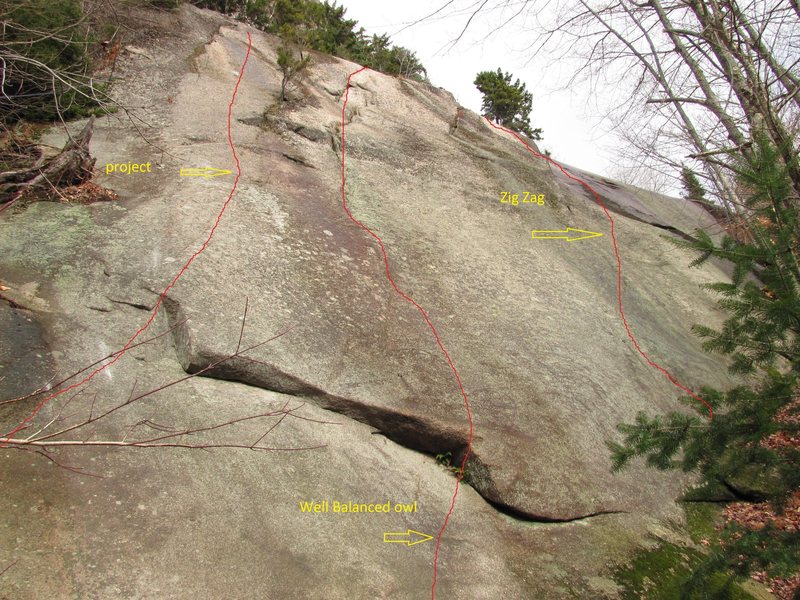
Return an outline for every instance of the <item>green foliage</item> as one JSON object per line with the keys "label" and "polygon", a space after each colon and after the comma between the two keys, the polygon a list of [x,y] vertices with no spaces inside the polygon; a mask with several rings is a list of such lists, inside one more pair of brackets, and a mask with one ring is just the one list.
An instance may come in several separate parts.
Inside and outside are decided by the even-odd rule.
{"label": "green foliage", "polygon": [[721,518],[721,507],[719,503],[705,502],[683,502],[682,504],[686,517],[688,531],[693,542],[700,543],[703,539],[708,540],[713,538],[716,534],[716,526],[719,522]]}
{"label": "green foliage", "polygon": [[723,571],[710,569],[701,580],[689,586],[697,569],[704,563],[704,557],[699,551],[663,541],[655,548],[640,551],[628,566],[617,569],[613,574],[613,579],[622,587],[620,597],[624,600],[639,600],[643,598],[650,600],[751,600],[753,597],[745,592]]}
{"label": "green foliage", "polygon": [[707,210],[715,217],[719,220],[727,220],[729,216],[727,209],[720,205],[713,202],[706,197],[706,191],[700,181],[696,173],[683,164],[681,171],[681,179],[684,190],[684,198],[702,205]]}
{"label": "green foliage", "polygon": [[[452,453],[448,451],[444,453],[438,454],[435,456],[437,464],[443,466],[455,476],[458,477],[461,473],[461,466],[457,464],[453,464],[453,460]],[[464,469],[462,480],[464,483],[471,484],[473,475],[467,464]]]}
{"label": "green foliage", "polygon": [[0,9],[4,20],[0,35],[0,57],[3,61],[3,94],[0,98],[0,120],[5,126],[24,118],[29,121],[51,121],[61,115],[64,119],[81,116],[97,104],[93,97],[103,90],[92,90],[88,76],[90,61],[88,49],[90,44],[89,31],[82,23],[83,13],[78,0],[65,0],[55,3],[48,0],[25,0],[13,3],[0,2]]}
{"label": "green foliage", "polygon": [[190,0],[190,3],[201,8],[211,9],[226,14],[230,14],[236,12],[241,12],[245,11],[248,5],[255,4],[265,5],[266,3],[262,0]]}
{"label": "green foliage", "polygon": [[[767,570],[776,576],[786,577],[795,574],[800,563],[800,531],[784,531],[778,530],[769,523],[764,528],[757,530],[746,529],[735,526],[730,527],[725,533],[724,541],[727,547],[724,551],[718,553],[720,557],[708,565],[714,569],[716,562],[744,575],[748,573],[752,568]],[[740,557],[749,557],[752,561],[751,565],[742,561]]]}
{"label": "green foliage", "polygon": [[[622,469],[635,457],[646,456],[647,464],[660,470],[665,470],[682,466],[674,457],[685,446],[692,430],[701,427],[699,418],[681,413],[671,413],[665,418],[661,416],[649,417],[642,412],[638,412],[635,424],[618,424],[617,429],[626,436],[623,444],[606,442],[612,453],[612,471],[616,472]],[[688,471],[695,466],[693,462],[686,465]],[[693,441],[704,442],[703,438],[693,437]]]}
{"label": "green foliage", "polygon": [[518,79],[512,84],[512,74],[503,72],[499,67],[496,72],[490,71],[479,72],[473,83],[483,95],[482,108],[485,114],[499,124],[514,130],[525,133],[529,137],[535,140],[541,140],[542,129],[531,129],[530,120],[530,113],[532,109],[532,94],[526,90],[526,86]]}
{"label": "green foliage", "polygon": [[752,193],[747,203],[750,213],[748,225],[750,241],[742,242],[727,236],[717,245],[705,232],[698,232],[698,242],[679,241],[675,244],[697,251],[699,255],[691,266],[701,264],[714,255],[733,264],[732,282],[705,286],[721,295],[720,307],[731,315],[719,331],[705,326],[695,326],[694,331],[706,340],[704,346],[707,350],[732,356],[731,371],[739,373],[750,373],[773,366],[782,358],[795,373],[800,369],[800,272],[798,266],[798,211],[791,195],[787,167],[781,164],[777,151],[763,140],[758,140],[757,150],[749,161],[743,161],[739,168],[742,183],[751,189]]}
{"label": "green foliage", "polygon": [[[719,243],[701,230],[694,241],[676,243],[697,253],[693,267],[713,257],[729,262],[733,266],[731,280],[705,286],[719,295],[719,306],[729,315],[719,330],[700,324],[692,329],[704,339],[704,349],[731,357],[730,371],[752,376],[749,383],[724,392],[704,387],[700,394],[714,409],[714,420],[705,419],[706,408],[690,397],[682,400],[702,416],[675,412],[651,417],[639,412],[634,423],[617,426],[623,437],[622,443],[608,442],[614,471],[621,469],[636,457],[644,457],[648,465],[660,469],[679,469],[699,472],[704,490],[724,490],[741,499],[770,502],[778,512],[793,493],[800,489],[800,451],[792,444],[765,443],[766,439],[788,439],[800,432],[797,403],[800,372],[800,271],[798,267],[798,206],[790,191],[789,168],[782,162],[781,153],[757,136],[752,153],[737,166],[741,186],[749,190],[747,239],[739,240],[726,236]],[[759,531],[741,530],[731,525],[684,589],[699,589],[712,573],[726,570],[741,578],[755,569],[764,570],[777,577],[800,569],[800,534],[765,528]],[[691,178],[686,178],[688,188],[693,187]]]}
{"label": "green foliage", "polygon": [[690,169],[684,165],[681,171],[681,178],[685,193],[685,198],[703,203],[707,203],[708,201],[705,195],[705,191],[696,174]]}
{"label": "green foliage", "polygon": [[306,70],[310,63],[310,56],[304,56],[300,51],[299,56],[288,46],[284,44],[277,49],[277,63],[282,72],[281,95],[281,101],[287,101],[286,93],[288,85]]}
{"label": "green foliage", "polygon": [[308,3],[305,10],[306,14],[305,18],[311,25],[309,35],[309,46],[323,53],[350,56],[357,43],[358,35],[355,31],[356,21],[344,18],[346,9],[334,3],[330,5],[327,1],[322,3],[316,2]]}
{"label": "green foliage", "polygon": [[248,2],[246,15],[257,25],[272,33],[286,32],[291,28],[305,30],[311,23],[309,6],[313,3],[306,0],[258,0],[254,2]]}
{"label": "green foliage", "polygon": [[426,71],[414,52],[400,46],[394,46],[387,35],[366,36],[363,28],[357,28],[357,21],[345,17],[346,9],[335,2],[312,0],[193,0],[194,4],[228,13],[236,13],[263,30],[280,35],[285,42],[355,61],[387,74],[406,77],[421,81],[426,81]]}
{"label": "green foliage", "polygon": [[708,583],[717,574],[725,572],[731,574],[735,578],[744,578],[754,570],[763,570],[776,577],[786,577],[795,574],[800,563],[800,531],[780,531],[768,524],[760,530],[746,529],[732,524],[724,530],[721,540],[712,546],[708,555],[694,567],[694,571],[683,585],[681,598],[691,598],[691,593],[699,591],[704,592],[708,589]]}
{"label": "green foliage", "polygon": [[[799,381],[794,373],[782,374],[773,370],[765,378],[760,387],[738,386],[724,393],[708,388],[703,389],[701,396],[714,407],[715,416],[711,422],[706,419],[706,408],[690,397],[682,399],[695,409],[702,417],[677,412],[649,417],[640,411],[634,424],[618,424],[618,429],[624,436],[624,443],[606,442],[612,453],[613,470],[618,471],[636,457],[644,456],[648,465],[662,470],[678,468],[686,472],[699,471],[705,481],[725,482],[729,486],[738,486],[754,499],[781,502],[800,485],[800,453],[792,451],[777,451],[763,447],[759,442],[766,437],[780,432],[791,434],[800,430],[797,425],[775,421],[775,414],[790,402]],[[749,472],[757,473],[746,483],[741,481],[741,475]]]}
{"label": "green foliage", "polygon": [[439,465],[443,466],[457,476],[460,472],[460,467],[453,465],[452,460],[452,452],[447,452],[435,455],[436,461]]}
{"label": "green foliage", "polygon": [[354,48],[352,58],[377,70],[392,75],[397,75],[422,81],[426,81],[426,70],[413,52],[401,46],[392,46],[389,37],[385,35],[374,35],[370,38],[365,38],[362,33]]}

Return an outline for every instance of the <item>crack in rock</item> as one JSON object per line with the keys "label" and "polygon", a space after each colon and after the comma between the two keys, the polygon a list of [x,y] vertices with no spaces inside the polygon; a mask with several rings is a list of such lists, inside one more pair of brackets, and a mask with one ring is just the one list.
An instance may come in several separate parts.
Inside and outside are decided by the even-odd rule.
{"label": "crack in rock", "polygon": [[129,301],[121,300],[117,300],[107,296],[108,300],[113,303],[123,305],[129,306],[139,310],[152,311],[155,305],[146,305],[146,304]]}
{"label": "crack in rock", "polygon": [[[268,362],[237,355],[204,372],[202,376],[242,383],[307,400],[326,410],[330,410],[371,426],[379,430],[392,441],[412,449],[431,454],[441,452],[463,452],[466,447],[466,433],[455,429],[449,424],[423,419],[418,416],[387,408],[369,405],[355,399],[332,394]],[[186,372],[195,373],[225,358],[227,354],[199,350],[194,347],[187,327],[188,323],[183,311],[175,301],[166,296],[164,302],[170,327],[174,327],[173,340],[179,361]]]}
{"label": "crack in rock", "polygon": [[316,167],[302,158],[297,156],[282,152],[281,155],[286,158],[296,163],[309,168],[315,169]]}
{"label": "crack in rock", "polygon": [[533,523],[552,524],[566,524],[583,522],[593,518],[609,515],[629,514],[628,511],[613,509],[606,509],[594,511],[589,513],[566,517],[549,517],[544,515],[540,515],[517,509],[504,503],[484,498],[497,511],[518,521]]}
{"label": "crack in rock", "polygon": [[[449,423],[367,403],[367,401],[333,394],[267,361],[197,348],[189,329],[190,322],[179,303],[167,296],[164,303],[178,360],[185,371],[191,374],[204,370],[201,376],[236,382],[287,395],[311,402],[320,407],[368,425],[393,442],[412,450],[422,452],[432,457],[444,453],[451,453],[453,465],[461,465],[467,448],[467,433]],[[524,521],[546,523],[570,523],[605,514],[620,514],[625,511],[606,509],[573,516],[552,517],[530,513],[506,504],[492,477],[490,470],[474,447],[466,464],[463,482],[468,484],[498,511]]]}

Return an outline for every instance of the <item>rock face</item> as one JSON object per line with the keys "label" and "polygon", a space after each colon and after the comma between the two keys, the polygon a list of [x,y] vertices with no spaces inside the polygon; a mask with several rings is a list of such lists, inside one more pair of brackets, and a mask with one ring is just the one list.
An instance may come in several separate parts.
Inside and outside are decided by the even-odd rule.
{"label": "rock face", "polygon": [[[7,517],[0,567],[14,563],[0,582],[13,598],[418,598],[430,596],[435,545],[457,481],[435,456],[460,464],[469,435],[465,407],[451,370],[419,312],[390,288],[377,242],[346,217],[341,198],[341,114],[347,76],[359,66],[320,54],[295,94],[303,99],[263,117],[280,90],[274,38],[251,30],[253,46],[232,111],[232,136],[242,168],[238,187],[207,248],[169,291],[145,337],[169,333],[130,352],[92,380],[68,411],[99,410],[192,373],[202,374],[117,411],[76,439],[107,440],[221,422],[288,407],[294,411],[268,434],[272,451],[54,447],[52,458],[100,477],[81,475],[10,447],[2,450],[2,513]],[[617,274],[608,218],[592,196],[512,139],[458,106],[449,92],[367,70],[354,77],[346,110],[345,193],[352,214],[383,238],[396,284],[426,310],[453,360],[470,400],[475,434],[468,470],[438,552],[437,598],[614,597],[609,572],[659,521],[679,516],[673,501],[687,481],[638,467],[612,476],[605,441],[638,412],[676,408],[679,391],[637,353],[626,334],[617,309]],[[97,120],[91,148],[100,172],[95,181],[118,192],[120,202],[77,206],[35,204],[1,217],[0,272],[14,306],[2,306],[4,335],[18,351],[3,351],[2,399],[21,395],[112,353],[147,321],[160,293],[206,239],[232,184],[232,177],[181,178],[180,167],[235,168],[227,138],[226,113],[247,47],[247,27],[186,5],[176,13],[162,13],[144,54],[125,54],[116,91],[121,101],[146,116],[145,141],[129,121],[113,116]],[[687,271],[688,257],[664,238],[719,226],[702,208],[673,198],[657,197],[568,167],[602,195],[614,219],[622,266],[623,303],[632,330],[644,350],[688,386],[728,384],[725,365],[704,353],[690,331],[691,323],[717,324],[723,319],[700,284],[725,278],[715,265]],[[303,513],[300,503],[325,501],[416,504],[416,512],[360,514]],[[569,227],[601,232],[605,236],[575,243],[532,239],[531,230],[562,230]],[[434,535],[434,542],[410,546],[384,543],[382,534],[410,529]],[[222,434],[246,446],[266,432],[263,423],[244,422]],[[56,416],[67,419],[66,394],[45,405],[32,424],[43,427]],[[151,161],[152,173],[105,175],[103,164]],[[545,194],[545,205],[500,203],[503,192]],[[8,431],[35,406],[34,398],[2,415]],[[280,337],[240,357],[231,353],[281,333]]]}

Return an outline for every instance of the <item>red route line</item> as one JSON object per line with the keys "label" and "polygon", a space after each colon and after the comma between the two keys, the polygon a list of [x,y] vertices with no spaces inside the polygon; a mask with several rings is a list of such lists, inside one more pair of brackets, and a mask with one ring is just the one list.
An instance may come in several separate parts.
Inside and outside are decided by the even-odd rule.
{"label": "red route line", "polygon": [[549,157],[535,151],[515,132],[494,123],[489,118],[483,118],[494,128],[512,135],[523,144],[530,153],[553,164],[567,177],[584,186],[595,197],[596,201],[605,213],[610,223],[611,229],[611,237],[617,264],[617,289],[618,307],[621,318],[628,337],[637,351],[646,361],[652,367],[663,373],[674,385],[708,408],[709,419],[713,420],[713,408],[709,403],[680,382],[665,368],[651,359],[642,349],[630,330],[626,316],[623,309],[622,294],[622,266],[615,231],[615,223],[609,211],[598,194],[590,185],[567,172],[561,165]]}
{"label": "red route line", "polygon": [[[433,579],[431,587],[431,598],[434,599],[437,580],[437,566],[442,535],[452,514],[467,460],[471,451],[473,436],[473,424],[469,401],[456,367],[440,338],[437,330],[425,310],[415,301],[398,287],[391,274],[388,255],[382,239],[368,227],[353,216],[347,204],[345,188],[345,111],[349,96],[352,77],[370,68],[365,66],[348,75],[342,111],[341,152],[341,194],[343,207],[348,217],[357,225],[377,241],[382,253],[387,278],[395,292],[412,305],[420,312],[448,363],[454,375],[463,398],[469,424],[469,433],[466,452],[462,461],[449,509],[437,537],[433,566]],[[651,359],[642,349],[631,331],[623,308],[622,297],[622,267],[615,230],[615,223],[609,211],[596,191],[585,182],[573,176],[554,160],[535,151],[516,133],[493,123],[486,117],[487,122],[493,127],[510,134],[517,138],[529,152],[554,164],[567,177],[579,183],[591,192],[609,220],[611,228],[611,237],[617,264],[617,288],[618,308],[627,335],[637,351],[649,365],[663,373],[671,383],[708,408],[709,419],[713,419],[713,408],[709,403],[680,382],[665,368]]]}
{"label": "red route line", "polygon": [[[343,207],[349,218],[378,242],[382,253],[387,279],[397,294],[415,307],[423,317],[454,374],[465,405],[469,426],[469,432],[466,450],[457,479],[449,509],[437,537],[433,567],[433,578],[430,597],[434,599],[437,580],[437,566],[442,536],[452,514],[467,460],[471,451],[474,430],[469,400],[454,362],[442,342],[437,330],[425,310],[415,301],[398,287],[391,274],[387,252],[381,238],[369,228],[353,216],[348,207],[345,190],[345,111],[352,77],[370,68],[366,66],[349,74],[342,110],[341,157],[341,192]],[[232,139],[231,126],[232,110],[252,47],[251,36],[247,31],[248,47],[228,108],[227,119],[227,136],[236,166],[236,176],[231,190],[216,218],[207,238],[199,249],[193,253],[177,274],[160,295],[146,323],[138,329],[113,359],[97,368],[82,380],[44,398],[35,408],[0,444],[0,448],[5,447],[21,429],[27,425],[49,401],[92,380],[95,376],[117,362],[127,351],[138,337],[147,330],[152,323],[165,297],[194,261],[208,246],[237,188],[241,173],[239,160]],[[610,213],[597,192],[585,182],[573,176],[554,160],[533,150],[517,133],[495,124],[484,117],[491,126],[514,136],[533,154],[550,162],[560,169],[564,175],[586,187],[595,197],[597,202],[606,214],[611,226],[611,237],[617,263],[617,291],[619,312],[627,334],[636,349],[649,365],[660,371],[676,386],[709,408],[709,419],[713,418],[713,410],[710,404],[679,382],[668,370],[651,360],[641,348],[630,330],[622,305],[621,262],[615,232],[615,223]]]}
{"label": "red route line", "polygon": [[235,100],[251,50],[252,45],[250,33],[247,32],[248,48],[228,107],[227,120],[227,132],[228,140],[236,166],[236,175],[232,188],[219,213],[205,241],[199,249],[192,254],[177,274],[160,295],[146,323],[138,329],[114,358],[98,367],[83,379],[44,398],[35,408],[30,415],[26,418],[1,441],[0,448],[5,447],[19,431],[25,427],[49,401],[92,380],[94,376],[103,371],[118,361],[127,351],[138,337],[147,330],[154,320],[157,312],[170,289],[176,284],[192,263],[208,246],[236,190],[241,173],[239,160],[232,140],[231,127],[232,110]]}
{"label": "red route line", "polygon": [[350,83],[352,77],[369,68],[365,66],[360,69],[349,74],[342,111],[341,154],[341,192],[343,208],[351,220],[376,240],[380,247],[383,257],[387,279],[396,293],[412,305],[420,312],[450,367],[454,375],[463,399],[469,424],[469,432],[466,451],[457,478],[455,488],[447,514],[437,536],[433,566],[433,579],[431,587],[431,598],[434,599],[437,580],[437,568],[441,539],[453,511],[458,492],[460,483],[463,477],[466,462],[470,454],[473,437],[473,424],[469,401],[458,372],[453,361],[441,340],[438,332],[425,310],[415,301],[398,287],[393,278],[390,271],[388,255],[382,239],[369,228],[353,216],[348,207],[345,192],[345,110],[349,95]]}

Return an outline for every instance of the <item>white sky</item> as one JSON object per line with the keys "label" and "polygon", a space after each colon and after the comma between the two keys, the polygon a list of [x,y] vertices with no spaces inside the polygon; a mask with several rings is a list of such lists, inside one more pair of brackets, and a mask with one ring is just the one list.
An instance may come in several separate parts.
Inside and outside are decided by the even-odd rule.
{"label": "white sky", "polygon": [[530,56],[520,49],[531,43],[530,32],[523,31],[520,24],[512,24],[487,40],[483,39],[492,26],[491,19],[479,15],[472,23],[467,33],[454,49],[447,50],[446,46],[458,36],[466,21],[466,16],[454,16],[433,20],[399,31],[406,24],[425,16],[443,4],[445,0],[405,0],[401,2],[368,0],[339,0],[347,10],[346,18],[356,19],[369,34],[388,33],[394,43],[414,50],[426,69],[431,82],[453,93],[461,105],[480,113],[481,95],[472,83],[478,71],[502,69],[521,79],[533,95],[532,126],[543,128],[543,140],[538,143],[541,148],[551,150],[554,159],[603,175],[615,176],[612,148],[616,141],[613,135],[604,133],[597,116],[598,112],[588,85],[573,85],[569,91],[561,90],[571,74],[566,63],[549,64],[545,56]]}

